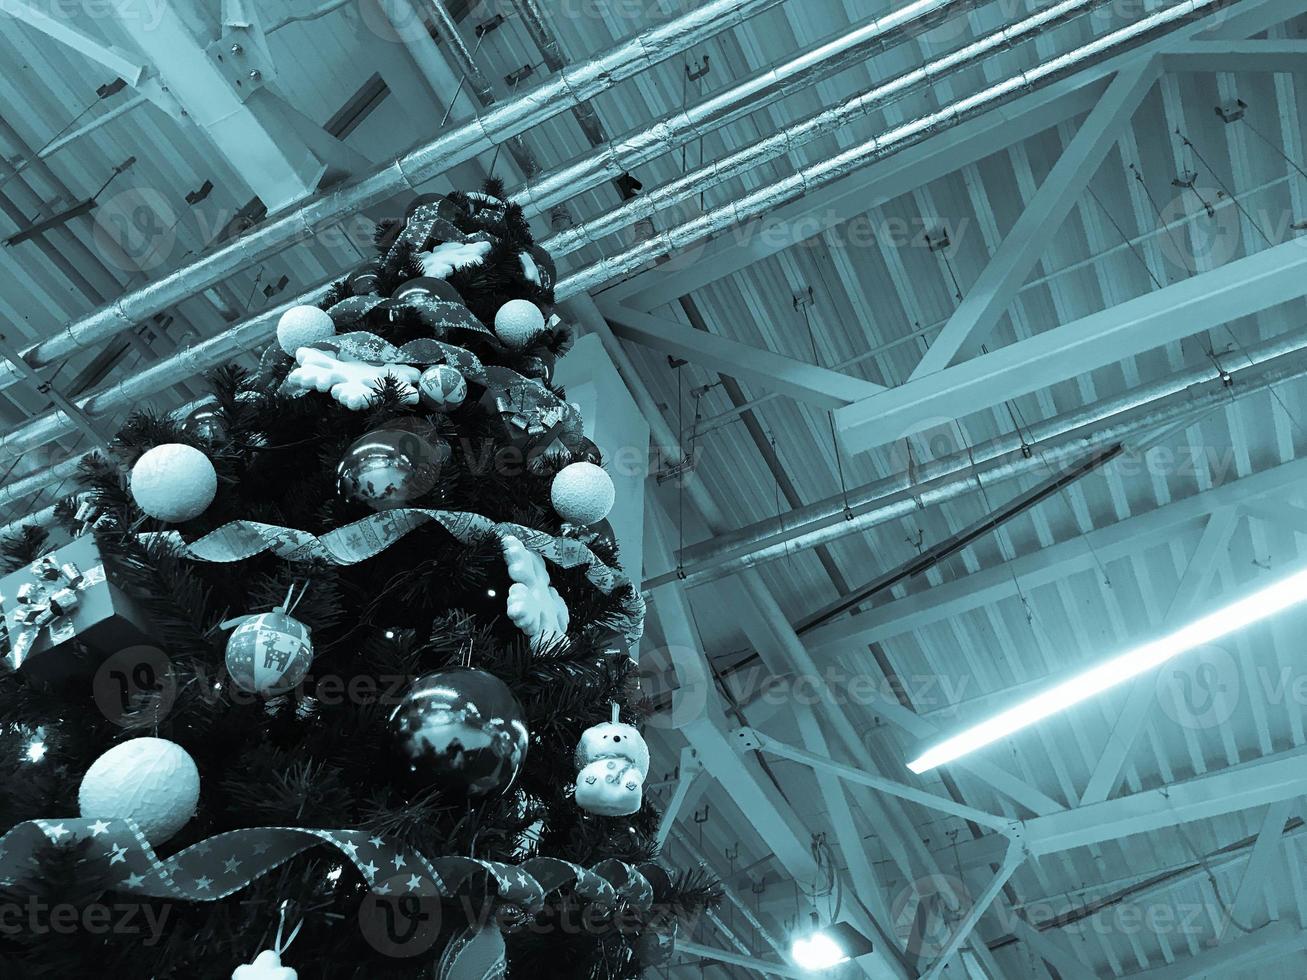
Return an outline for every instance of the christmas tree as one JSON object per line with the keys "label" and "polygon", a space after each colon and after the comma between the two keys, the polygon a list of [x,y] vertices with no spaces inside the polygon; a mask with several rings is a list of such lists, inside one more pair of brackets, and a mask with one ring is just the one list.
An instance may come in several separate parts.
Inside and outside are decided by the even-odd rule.
{"label": "christmas tree", "polygon": [[0,974],[13,977],[224,978],[283,980],[299,977],[632,977],[665,958],[677,924],[715,900],[715,885],[696,872],[672,873],[656,865],[658,814],[641,792],[650,759],[636,728],[640,699],[628,650],[639,639],[644,609],[604,518],[614,499],[600,453],[550,373],[571,337],[552,312],[554,266],[493,180],[478,194],[425,195],[376,231],[376,257],[333,286],[318,306],[290,308],[257,365],[231,365],[211,375],[212,400],[183,414],[135,413],[106,454],[85,460],[81,491],[58,507],[55,533],[31,525],[3,544],[6,637],[0,695],[0,908],[22,910],[0,925]]}

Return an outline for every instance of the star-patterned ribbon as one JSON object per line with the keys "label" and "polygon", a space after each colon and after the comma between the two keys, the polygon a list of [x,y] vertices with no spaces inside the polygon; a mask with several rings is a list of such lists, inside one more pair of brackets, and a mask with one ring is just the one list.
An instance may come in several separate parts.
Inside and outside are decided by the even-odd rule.
{"label": "star-patterned ribbon", "polygon": [[[307,531],[245,520],[231,522],[188,544],[175,532],[155,532],[170,542],[184,558],[215,563],[229,563],[244,560],[269,551],[290,562],[324,561],[336,565],[356,564],[375,556],[421,526],[435,522],[463,544],[488,535],[516,537],[531,550],[564,569],[584,567],[587,580],[606,595],[629,582],[624,573],[607,566],[583,543],[511,523],[499,523],[478,514],[417,508],[403,508],[380,512],[320,536]],[[634,644],[642,637],[644,607],[637,590],[625,623],[618,627],[629,644]]]}
{"label": "star-patterned ribbon", "polygon": [[48,841],[62,845],[89,842],[90,856],[106,859],[110,869],[122,872],[115,890],[147,897],[194,901],[218,900],[235,893],[310,848],[328,845],[353,864],[375,894],[455,897],[478,876],[487,875],[494,884],[498,903],[533,915],[543,908],[550,894],[569,886],[589,904],[610,910],[623,903],[644,911],[652,905],[653,887],[642,870],[612,859],[589,868],[551,857],[532,858],[518,865],[454,856],[429,857],[413,849],[364,831],[271,827],[242,829],[219,834],[193,845],[166,859],[158,856],[133,820],[74,819],[29,821],[16,826],[0,838],[0,884],[16,884],[33,866],[33,854]]}

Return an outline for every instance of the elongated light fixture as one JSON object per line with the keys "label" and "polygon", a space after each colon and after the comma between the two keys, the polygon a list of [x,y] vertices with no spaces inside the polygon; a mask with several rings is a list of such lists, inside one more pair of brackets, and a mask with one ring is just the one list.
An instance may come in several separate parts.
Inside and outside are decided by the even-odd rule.
{"label": "elongated light fixture", "polygon": [[1307,599],[1307,568],[1257,590],[1206,615],[1170,633],[1119,654],[939,743],[908,763],[910,771],[921,773],[957,759],[1010,735],[1156,667],[1198,646],[1209,643],[1270,617]]}

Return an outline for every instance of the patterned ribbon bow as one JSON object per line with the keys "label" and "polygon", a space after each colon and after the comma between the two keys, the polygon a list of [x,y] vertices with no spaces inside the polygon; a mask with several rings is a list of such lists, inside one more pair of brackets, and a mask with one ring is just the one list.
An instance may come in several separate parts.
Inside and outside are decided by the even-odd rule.
{"label": "patterned ribbon bow", "polygon": [[104,581],[104,569],[101,564],[84,574],[75,563],[69,562],[60,565],[53,556],[46,555],[35,562],[28,568],[34,580],[20,586],[15,597],[17,605],[10,618],[16,627],[7,659],[10,666],[16,670],[22,666],[44,631],[48,628],[52,645],[57,645],[73,638],[77,632],[71,616],[80,603],[79,591],[89,585]]}

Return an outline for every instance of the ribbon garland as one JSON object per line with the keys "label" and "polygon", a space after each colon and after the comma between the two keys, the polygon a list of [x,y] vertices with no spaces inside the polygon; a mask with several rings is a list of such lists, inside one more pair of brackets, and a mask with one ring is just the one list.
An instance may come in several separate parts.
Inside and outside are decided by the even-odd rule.
{"label": "ribbon garland", "polygon": [[[72,615],[81,602],[79,593],[87,587],[105,583],[106,575],[103,565],[97,565],[83,573],[75,563],[69,562],[60,565],[52,555],[46,555],[32,563],[27,570],[34,580],[22,584],[14,597],[16,605],[7,616],[12,635],[7,661],[14,671],[22,667],[31,651],[39,641],[43,631],[48,629],[51,645],[56,646],[74,638],[77,631]],[[0,603],[4,603],[4,597],[0,595]]]}
{"label": "ribbon garland", "polygon": [[556,858],[537,857],[516,865],[456,856],[431,857],[364,831],[274,827],[242,829],[219,834],[195,844],[166,859],[159,857],[134,821],[80,819],[34,820],[17,825],[0,838],[0,884],[15,885],[34,867],[36,851],[48,843],[64,845],[88,842],[91,857],[107,859],[110,869],[122,872],[114,890],[145,897],[192,901],[214,901],[230,896],[308,849],[327,844],[357,868],[375,895],[454,898],[480,874],[493,880],[498,903],[534,915],[543,909],[550,895],[569,885],[588,903],[611,910],[623,902],[643,912],[652,906],[653,888],[645,873],[612,858],[588,868]]}
{"label": "ribbon garland", "polygon": [[[584,566],[587,580],[606,595],[630,582],[623,573],[605,565],[582,543],[572,539],[554,537],[545,532],[510,523],[499,523],[477,514],[417,508],[402,508],[374,514],[320,536],[301,530],[245,520],[231,522],[188,544],[175,532],[155,532],[147,537],[162,536],[185,558],[216,563],[228,563],[245,560],[268,551],[289,562],[323,561],[337,565],[354,565],[377,555],[411,532],[427,524],[436,523],[464,545],[486,535],[518,537],[526,547],[566,570]],[[643,634],[644,604],[637,590],[632,590],[634,597],[624,622],[617,627],[629,644],[636,644]]]}

